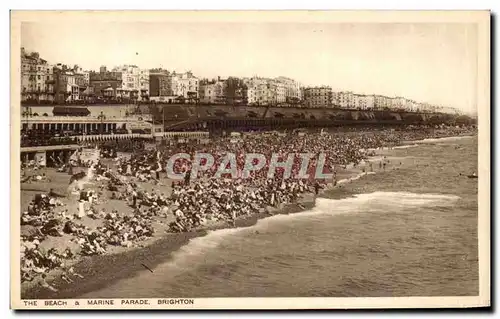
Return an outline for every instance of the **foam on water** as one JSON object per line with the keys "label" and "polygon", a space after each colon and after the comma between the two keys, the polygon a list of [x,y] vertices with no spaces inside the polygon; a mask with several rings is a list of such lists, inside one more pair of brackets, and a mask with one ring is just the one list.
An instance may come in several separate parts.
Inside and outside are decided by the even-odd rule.
{"label": "foam on water", "polygon": [[471,135],[467,135],[465,136],[455,136],[449,137],[435,138],[431,138],[415,141],[413,142],[416,143],[433,143],[438,142],[453,141],[470,138],[475,137]]}
{"label": "foam on water", "polygon": [[337,184],[343,184],[348,183],[352,181],[357,180],[362,177],[367,175],[371,175],[376,173],[374,172],[363,172],[365,173],[361,173],[353,177],[344,179],[338,181]]}
{"label": "foam on water", "polygon": [[227,229],[208,231],[206,235],[201,237],[196,237],[189,240],[189,242],[178,250],[172,253],[172,260],[164,264],[158,266],[156,269],[173,268],[181,270],[186,269],[187,263],[191,264],[197,261],[197,257],[198,257],[206,252],[215,248],[220,245],[227,236],[237,233],[245,228],[229,228]]}
{"label": "foam on water", "polygon": [[370,151],[384,151],[396,149],[404,149],[417,147],[420,145],[416,144],[405,144],[407,145],[403,145],[388,147],[373,148],[367,149]]}
{"label": "foam on water", "polygon": [[447,137],[435,138],[431,138],[420,140],[412,141],[413,144],[408,144],[390,147],[371,148],[365,149],[359,149],[362,151],[384,151],[394,149],[404,149],[418,147],[420,143],[421,144],[428,143],[442,142],[453,141],[470,138],[475,137],[472,135],[466,135],[462,136],[455,136]]}
{"label": "foam on water", "polygon": [[406,145],[396,146],[392,148],[394,149],[404,149],[417,147],[420,145],[414,144],[408,144],[410,145]]}
{"label": "foam on water", "polygon": [[452,206],[460,197],[454,195],[438,194],[423,194],[404,192],[373,192],[375,193],[359,194],[349,198],[339,199],[317,198],[315,205],[312,209],[299,213],[287,215],[276,215],[258,221],[256,227],[268,226],[270,222],[278,221],[322,215],[334,215],[350,213],[368,212],[375,213],[400,212],[412,208],[426,206],[436,206],[443,207]]}
{"label": "foam on water", "polygon": [[402,207],[431,206],[445,206],[452,205],[460,198],[459,196],[443,194],[438,194],[402,192],[375,192],[369,193],[355,195],[352,197],[338,200],[319,198],[315,208],[320,210],[326,207],[331,207],[331,201],[334,201],[336,205],[341,204],[345,204],[350,205],[354,204],[358,205],[366,205],[370,207],[377,206]]}

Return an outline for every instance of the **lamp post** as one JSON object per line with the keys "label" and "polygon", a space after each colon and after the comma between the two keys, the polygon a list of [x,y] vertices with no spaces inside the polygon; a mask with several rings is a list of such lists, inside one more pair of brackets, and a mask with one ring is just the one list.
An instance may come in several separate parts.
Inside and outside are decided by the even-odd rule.
{"label": "lamp post", "polygon": [[[32,108],[27,106],[25,111],[23,113],[24,117],[25,115],[27,120],[26,133],[28,133],[29,129],[29,119],[32,115]],[[29,157],[27,152],[25,158],[26,166],[27,166],[29,161]]]}
{"label": "lamp post", "polygon": [[28,132],[29,128],[29,119],[32,115],[32,108],[27,106],[25,112],[23,112],[23,115],[26,116],[27,120],[27,125],[26,129]]}
{"label": "lamp post", "polygon": [[162,120],[163,126],[162,130],[164,134],[165,132],[165,116],[164,112],[165,108],[163,104],[162,106]]}

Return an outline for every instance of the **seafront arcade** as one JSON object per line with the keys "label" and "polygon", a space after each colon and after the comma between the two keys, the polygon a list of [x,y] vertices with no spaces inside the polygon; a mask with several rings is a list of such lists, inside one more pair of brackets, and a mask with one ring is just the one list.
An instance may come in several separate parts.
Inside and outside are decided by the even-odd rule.
{"label": "seafront arcade", "polygon": [[135,138],[153,138],[151,131],[152,124],[146,120],[150,119],[146,116],[132,116],[117,118],[108,118],[102,115],[94,117],[86,116],[47,116],[25,117],[21,117],[21,162],[26,163],[34,161],[45,166],[51,166],[54,164],[66,162],[76,149],[80,148],[82,143]]}
{"label": "seafront arcade", "polygon": [[115,133],[119,130],[127,130],[128,133],[135,129],[146,129],[151,126],[145,117],[140,117],[136,116],[132,117],[114,118],[107,118],[103,116],[91,117],[49,116],[45,117],[41,117],[21,118],[21,125],[22,130],[27,130],[69,132],[79,132],[83,135],[94,134],[106,134]]}
{"label": "seafront arcade", "polygon": [[78,149],[85,145],[102,142],[128,139],[174,140],[181,142],[192,140],[206,141],[209,137],[209,131],[165,131],[161,125],[153,125],[148,115],[143,116],[111,117],[99,116],[95,117],[85,116],[59,116],[25,117],[21,118],[21,162],[26,164],[33,161],[43,166],[52,166],[67,162],[70,156]]}

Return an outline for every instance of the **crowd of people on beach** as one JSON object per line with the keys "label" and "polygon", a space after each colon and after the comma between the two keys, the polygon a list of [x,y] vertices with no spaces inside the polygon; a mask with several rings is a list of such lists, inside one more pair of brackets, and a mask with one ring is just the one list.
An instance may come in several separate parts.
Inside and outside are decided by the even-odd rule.
{"label": "crowd of people on beach", "polygon": [[116,152],[122,152],[131,153],[140,152],[144,150],[144,144],[147,139],[141,138],[128,138],[130,139],[111,140],[98,143],[97,146],[105,153],[109,154],[109,157],[116,157]]}
{"label": "crowd of people on beach", "polygon": [[[59,214],[55,212],[55,208],[64,205],[60,199],[62,195],[55,193],[52,189],[46,194],[37,194],[33,200],[29,203],[27,210],[21,214],[21,235],[22,239],[21,250],[21,281],[31,281],[38,275],[46,275],[48,271],[57,268],[66,269],[65,260],[75,257],[69,248],[59,253],[54,247],[47,250],[40,248],[41,242],[49,236],[58,237],[62,236],[62,229],[60,226],[63,222],[65,217],[64,214]],[[66,273],[64,276],[68,278]]]}
{"label": "crowd of people on beach", "polygon": [[[99,184],[97,189],[86,189],[84,185],[78,185],[84,181],[75,181],[68,190],[75,195],[78,209],[72,211],[68,210],[69,202],[64,203],[61,199],[67,197],[51,190],[46,193],[37,194],[33,200],[28,204],[28,209],[21,214],[22,239],[21,246],[21,281],[31,281],[39,275],[44,287],[54,291],[58,289],[50,285],[43,279],[50,270],[57,269],[62,270],[61,277],[64,281],[71,280],[71,275],[68,271],[75,272],[69,265],[77,254],[84,256],[103,254],[107,252],[109,246],[131,247],[136,243],[152,236],[154,229],[152,225],[153,217],[159,215],[152,209],[142,211],[140,205],[136,205],[131,214],[121,213],[114,209],[108,212],[104,208],[98,209],[98,205],[113,198],[114,192],[108,199],[104,190],[109,185],[123,185],[108,169],[97,163],[90,168],[94,177],[92,183]],[[46,249],[42,248],[41,243],[49,237],[62,237],[65,236],[79,248],[75,251],[68,248],[61,252],[54,248]],[[102,220],[101,226],[91,228],[83,224],[84,219]]]}
{"label": "crowd of people on beach", "polygon": [[[288,204],[298,202],[302,195],[309,193],[316,195],[329,183],[336,185],[338,170],[349,165],[358,165],[372,155],[373,149],[398,145],[405,140],[417,140],[436,136],[435,130],[417,128],[404,130],[358,131],[337,133],[317,132],[300,135],[295,132],[263,134],[249,134],[236,139],[224,137],[214,138],[203,144],[185,143],[157,146],[154,150],[146,149],[144,139],[123,140],[99,144],[102,158],[85,164],[89,171],[77,178],[70,187],[70,191],[77,194],[78,209],[72,212],[65,208],[69,196],[58,194],[52,190],[45,194],[38,194],[21,215],[22,235],[22,281],[29,281],[41,274],[45,276],[50,269],[62,269],[62,277],[65,282],[78,275],[68,264],[77,254],[86,255],[105,254],[110,246],[135,247],[155,233],[154,223],[158,221],[158,217],[169,219],[168,232],[186,232],[219,224],[236,225],[237,219],[258,214],[267,214]],[[322,172],[332,174],[330,180],[314,178],[319,157],[313,157],[307,170],[308,178],[293,178],[300,170],[301,159],[294,156],[291,177],[284,177],[284,168],[277,168],[273,177],[268,176],[271,154],[278,154],[282,161],[291,153],[325,154],[327,158]],[[173,154],[184,153],[194,155],[201,152],[211,154],[215,160],[213,166],[192,176],[192,162],[188,160],[175,161],[174,172],[186,174],[183,180],[166,180],[166,169],[168,160]],[[78,252],[67,249],[60,252],[54,249],[44,251],[39,244],[49,236],[59,237],[69,235],[79,248]],[[245,176],[241,173],[247,153],[262,153],[266,159],[264,167]],[[227,153],[235,153],[238,177],[232,178],[226,174],[216,178],[218,169]],[[124,200],[130,208],[130,212],[121,212],[115,209],[108,212],[104,209],[96,209],[98,204],[110,200]],[[86,218],[101,220],[101,225],[93,229],[84,226],[82,220]],[[463,128],[443,128],[450,135],[454,135],[468,130]],[[144,182],[153,184],[153,191],[147,191],[141,186]],[[106,157],[113,158],[114,164],[104,165],[101,160]],[[170,186],[170,193],[160,191],[158,186]],[[43,286],[50,290],[57,289],[43,281]],[[117,156],[120,152],[129,154],[125,156]],[[91,183],[92,187],[87,187],[84,183]]]}
{"label": "crowd of people on beach", "polygon": [[[196,153],[209,153],[215,158],[214,165],[209,169],[198,172],[197,176],[190,176],[192,164],[189,160],[177,160],[173,168],[176,173],[187,173],[184,180],[172,182],[172,192],[167,200],[160,200],[170,204],[169,210],[177,219],[169,225],[172,232],[188,231],[212,222],[224,221],[233,222],[236,218],[266,211],[268,207],[277,207],[296,201],[304,192],[316,193],[328,183],[337,184],[336,172],[338,168],[350,164],[357,165],[373,153],[373,149],[400,144],[404,140],[416,140],[433,136],[435,130],[425,130],[417,128],[408,130],[389,130],[335,134],[311,134],[300,136],[292,132],[288,134],[264,134],[248,135],[236,142],[229,138],[214,138],[209,143],[200,145],[182,144],[162,147],[153,152],[149,151],[139,152],[128,158],[119,160],[118,174],[134,177],[139,181],[144,182],[160,183],[168,160],[172,155],[182,153],[190,154],[193,160]],[[271,154],[280,153],[280,160],[285,159],[289,153],[326,153],[326,162],[322,172],[334,175],[331,180],[319,180],[314,178],[318,158],[313,158],[307,172],[310,177],[305,179],[283,178],[284,168],[277,168],[273,178],[268,177]],[[223,173],[219,179],[215,178],[217,169],[227,153],[236,154],[237,171],[240,176],[244,163],[244,154],[255,153],[263,154],[267,160],[262,170],[250,172],[249,176],[241,176],[234,178]],[[292,177],[299,172],[301,160],[296,156],[292,168]],[[137,188],[134,192],[142,194]]]}

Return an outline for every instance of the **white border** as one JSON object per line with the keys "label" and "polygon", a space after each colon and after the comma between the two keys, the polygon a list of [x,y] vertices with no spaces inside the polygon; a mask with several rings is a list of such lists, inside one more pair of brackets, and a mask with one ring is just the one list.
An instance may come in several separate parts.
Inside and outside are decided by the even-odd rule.
{"label": "white border", "polygon": [[[381,5],[375,5],[369,1],[350,1],[345,3],[335,3],[336,9],[414,9],[487,9],[498,6],[498,2],[490,1],[453,1],[453,7],[444,5],[438,1],[411,1],[414,3],[395,1],[386,1]],[[162,4],[158,5],[152,1],[153,5],[149,8],[177,9],[182,5],[182,9],[203,9],[231,8],[234,9],[286,9],[298,8],[319,9],[327,9],[332,8],[332,3],[328,6],[318,5],[319,1],[307,1],[306,5],[297,1],[287,1],[285,5],[279,5],[266,1],[255,0],[251,3],[227,3],[227,4],[210,1],[210,4],[202,1],[184,1],[180,4]],[[120,6],[114,6],[103,4],[102,1],[90,1],[74,3],[59,1],[45,1],[42,3],[33,1],[20,3],[12,3],[12,7],[20,9],[31,9],[35,8],[40,9],[110,9],[131,8],[139,9],[148,1],[141,1],[139,5],[137,1],[124,0],[120,2]],[[8,125],[8,120],[5,116],[0,119],[6,123],[0,127],[6,131],[1,136],[2,143],[6,146],[9,142],[7,129]],[[3,190],[0,194],[4,197],[3,203],[9,202],[8,190],[10,186],[7,181],[3,179],[5,184]],[[7,171],[1,176],[7,176],[8,167],[6,158],[4,157],[0,166]],[[3,96],[8,97],[10,92],[8,90],[9,85],[7,81],[2,87],[7,91]],[[8,244],[9,240],[6,230],[2,234],[4,238],[3,242]],[[9,31],[7,27],[3,34],[6,39],[5,44],[9,36]],[[5,53],[4,65],[6,66],[9,59],[9,53]],[[9,296],[3,296],[2,300],[8,300]],[[3,19],[4,23],[8,23],[8,19]],[[4,17],[7,16],[5,9],[4,12]],[[8,76],[8,71],[3,74]],[[2,307],[3,310],[8,307]]]}

